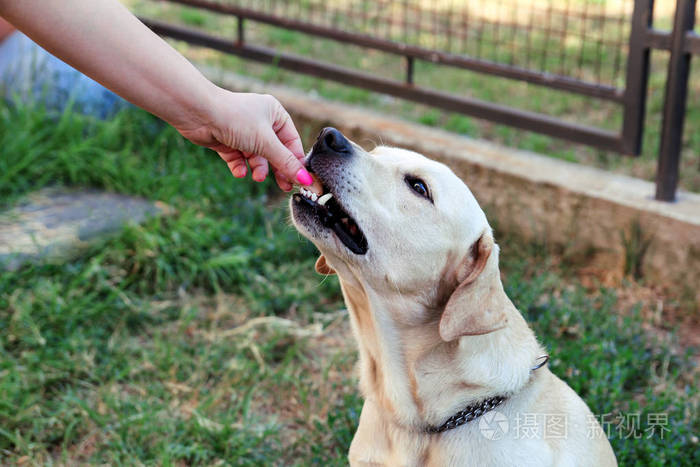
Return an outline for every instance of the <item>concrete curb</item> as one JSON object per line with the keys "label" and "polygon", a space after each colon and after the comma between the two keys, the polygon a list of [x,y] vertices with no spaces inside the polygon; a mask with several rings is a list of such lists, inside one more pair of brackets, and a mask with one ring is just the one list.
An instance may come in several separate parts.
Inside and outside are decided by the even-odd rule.
{"label": "concrete curb", "polygon": [[266,84],[218,69],[202,66],[202,71],[213,81],[226,88],[273,94],[283,103],[298,125],[334,126],[358,143],[366,147],[377,143],[412,149],[449,165],[469,186],[498,230],[515,232],[526,239],[544,244],[574,258],[608,282],[620,280],[627,272],[636,270],[646,282],[700,302],[700,194],[680,191],[677,203],[664,203],[653,200],[654,184],[646,181],[461,136],[382,115],[346,104],[318,99],[284,87]]}
{"label": "concrete curb", "polygon": [[95,190],[56,188],[46,188],[29,194],[14,207],[6,211],[0,212],[0,269],[15,270],[28,262],[64,262],[76,256],[84,249],[107,236],[117,233],[128,223],[140,224],[150,217],[173,213],[173,209],[165,204],[125,195]]}

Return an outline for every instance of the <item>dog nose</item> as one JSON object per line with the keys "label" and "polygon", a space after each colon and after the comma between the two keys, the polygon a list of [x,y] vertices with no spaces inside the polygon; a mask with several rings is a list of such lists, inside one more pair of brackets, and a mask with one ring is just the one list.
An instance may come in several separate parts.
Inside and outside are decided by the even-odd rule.
{"label": "dog nose", "polygon": [[314,149],[321,151],[326,151],[345,154],[352,154],[352,148],[351,144],[340,131],[332,127],[326,127],[320,132]]}

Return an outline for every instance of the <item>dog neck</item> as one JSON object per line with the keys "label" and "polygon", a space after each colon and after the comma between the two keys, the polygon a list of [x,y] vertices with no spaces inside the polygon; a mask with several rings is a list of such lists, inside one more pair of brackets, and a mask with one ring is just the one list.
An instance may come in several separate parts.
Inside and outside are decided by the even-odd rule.
{"label": "dog neck", "polygon": [[341,288],[351,316],[351,324],[359,349],[360,371],[360,387],[366,399],[372,401],[381,409],[382,417],[399,428],[420,432],[426,425],[438,425],[468,405],[497,395],[514,394],[528,383],[531,368],[537,357],[544,353],[521,315],[506,296],[504,303],[508,319],[508,326],[492,333],[478,336],[465,336],[446,343],[440,338],[438,327],[441,310],[430,310],[420,304],[420,300],[397,292],[377,291],[360,276],[339,273]]}

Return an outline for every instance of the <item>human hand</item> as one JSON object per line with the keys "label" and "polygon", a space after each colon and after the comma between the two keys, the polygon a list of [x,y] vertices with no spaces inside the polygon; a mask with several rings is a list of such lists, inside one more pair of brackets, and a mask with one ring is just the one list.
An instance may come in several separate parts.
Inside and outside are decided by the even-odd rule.
{"label": "human hand", "polygon": [[300,137],[288,113],[273,96],[249,93],[234,93],[214,86],[208,115],[195,117],[192,121],[174,125],[183,136],[196,144],[210,148],[217,152],[226,163],[234,177],[242,178],[247,175],[249,165],[253,180],[260,182],[264,180],[269,172],[268,162],[272,167],[275,179],[282,190],[287,191],[292,190],[292,183],[296,182],[309,186],[313,180],[302,164],[304,153]]}
{"label": "human hand", "polygon": [[145,26],[120,1],[64,0],[0,0],[0,15],[19,28],[40,45],[129,101],[168,122],[194,143],[214,149],[225,160],[234,176],[243,178],[250,168],[254,180],[261,181],[266,178],[271,163],[277,182],[283,190],[290,190],[294,181],[310,186],[312,178],[302,165],[303,151],[299,136],[288,114],[275,98],[270,96],[229,92],[214,85],[180,54]]}

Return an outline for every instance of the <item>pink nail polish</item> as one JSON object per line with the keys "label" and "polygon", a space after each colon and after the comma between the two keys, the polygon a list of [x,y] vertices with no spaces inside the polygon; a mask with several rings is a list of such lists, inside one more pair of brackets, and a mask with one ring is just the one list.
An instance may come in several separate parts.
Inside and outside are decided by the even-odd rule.
{"label": "pink nail polish", "polygon": [[313,180],[311,176],[307,170],[303,168],[302,168],[297,172],[296,176],[296,180],[303,185],[308,186],[312,184]]}

